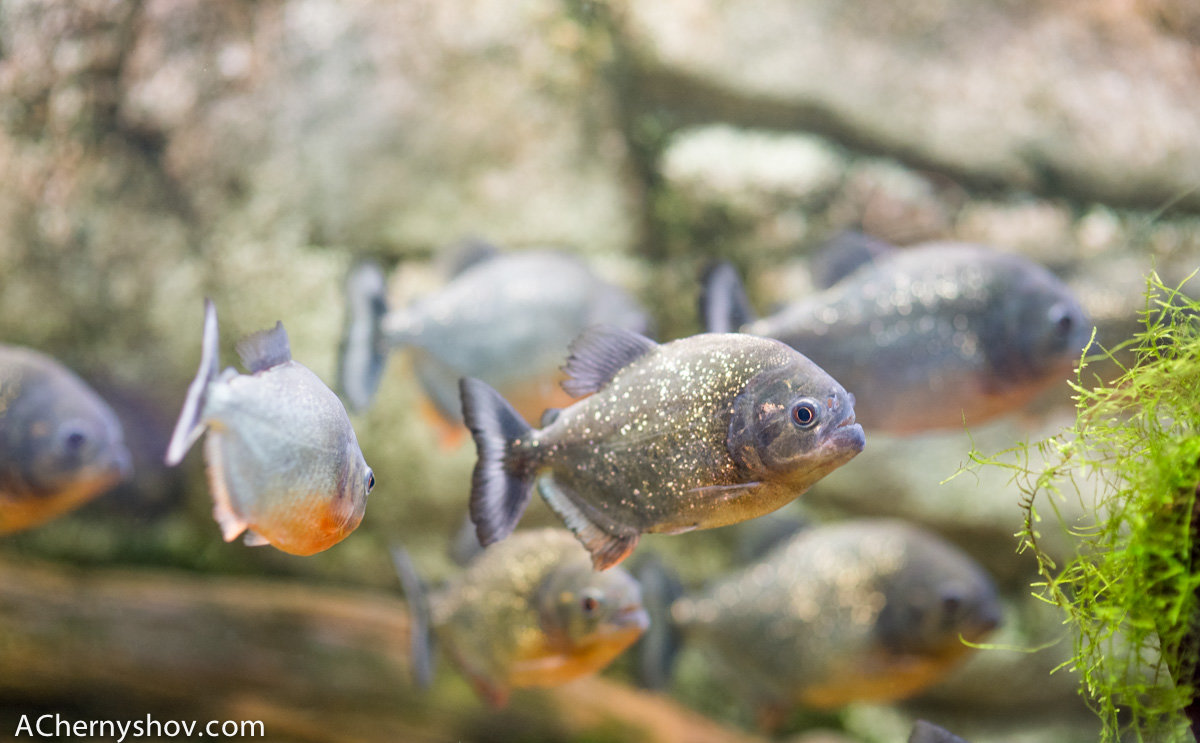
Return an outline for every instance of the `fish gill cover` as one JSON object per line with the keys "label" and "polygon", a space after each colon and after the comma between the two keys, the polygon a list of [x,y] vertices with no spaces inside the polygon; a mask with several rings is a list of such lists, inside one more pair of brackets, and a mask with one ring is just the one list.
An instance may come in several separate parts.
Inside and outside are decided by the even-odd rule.
{"label": "fish gill cover", "polygon": [[[1023,444],[990,457],[973,450],[972,464],[1008,467],[1021,490],[1024,519],[1019,549],[1031,552],[1037,560],[1040,579],[1032,585],[1038,597],[1059,607],[1074,630],[1075,653],[1065,664],[1080,675],[1081,693],[1104,723],[1102,741],[1186,740],[1189,719],[1194,733],[1200,722],[1197,660],[1200,655],[1200,510],[1200,302],[1187,298],[1178,287],[1170,288],[1153,271],[1148,277],[1140,331],[1117,348],[1097,350],[1094,338],[1080,363],[1074,383],[1076,422],[1057,435],[1033,444]],[[1061,567],[1042,545],[1040,504],[1049,506],[1059,527],[1068,531],[1077,546]],[[1069,497],[1079,498],[1085,516],[1078,522],[1069,524],[1059,504]],[[1108,382],[1084,371],[1099,361],[1118,365],[1116,380]],[[1035,449],[1045,464],[1031,465]]]}

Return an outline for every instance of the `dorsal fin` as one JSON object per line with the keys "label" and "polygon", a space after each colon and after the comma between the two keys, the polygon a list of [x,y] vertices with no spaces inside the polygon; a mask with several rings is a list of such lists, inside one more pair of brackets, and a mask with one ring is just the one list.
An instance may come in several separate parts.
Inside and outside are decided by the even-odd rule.
{"label": "dorsal fin", "polygon": [[562,382],[563,389],[572,396],[583,396],[600,390],[623,368],[657,347],[657,343],[633,331],[618,327],[601,325],[592,327],[586,330],[572,342],[569,356],[563,370],[569,378]]}
{"label": "dorsal fin", "polygon": [[281,322],[277,322],[274,328],[256,332],[241,339],[235,347],[245,367],[252,373],[264,370],[291,360],[290,348],[287,335]]}
{"label": "dorsal fin", "polygon": [[757,319],[736,268],[726,260],[709,265],[701,280],[700,312],[702,324],[707,332],[720,333],[737,332],[739,328]]}
{"label": "dorsal fin", "polygon": [[815,285],[823,289],[831,286],[866,265],[872,264],[881,258],[895,252],[897,248],[889,243],[861,232],[853,230],[846,230],[837,234],[818,249],[811,262],[811,271]]}

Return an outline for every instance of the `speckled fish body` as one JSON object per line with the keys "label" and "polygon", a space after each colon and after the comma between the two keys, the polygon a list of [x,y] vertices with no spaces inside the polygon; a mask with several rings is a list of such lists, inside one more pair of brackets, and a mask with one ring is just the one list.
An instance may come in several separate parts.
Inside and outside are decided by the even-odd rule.
{"label": "speckled fish body", "polygon": [[686,638],[702,644],[744,684],[744,690],[766,708],[799,705],[831,709],[855,701],[891,701],[909,697],[945,675],[970,651],[958,638],[978,641],[998,625],[1000,614],[994,587],[986,573],[964,553],[935,535],[901,521],[866,519],[813,528],[799,533],[769,552],[762,560],[712,585],[700,595],[677,599],[669,613]]}
{"label": "speckled fish body", "polygon": [[780,339],[812,358],[855,395],[858,419],[870,430],[901,433],[976,425],[1022,406],[1052,383],[1065,381],[1091,335],[1091,325],[1075,297],[1063,283],[1044,268],[1024,258],[972,244],[932,243],[908,249],[897,249],[874,259],[822,292],[788,306],[776,314],[740,326],[740,331]]}
{"label": "speckled fish body", "polygon": [[131,462],[120,423],[110,407],[80,378],[52,358],[30,349],[0,344],[0,535],[31,528],[59,516],[110,489],[130,474]]}
{"label": "speckled fish body", "polygon": [[[415,622],[416,657],[429,651],[423,632],[430,631],[485,699],[497,706],[503,705],[513,688],[555,686],[603,669],[640,636],[648,624],[637,582],[621,568],[600,573],[593,570],[588,555],[569,532],[557,528],[518,532],[512,538],[481,551],[462,572],[441,589],[427,596],[428,629]],[[424,601],[411,569],[397,562],[410,603]]]}
{"label": "speckled fish body", "polygon": [[524,416],[535,420],[544,409],[570,403],[560,386],[562,363],[571,340],[590,325],[609,324],[645,333],[648,316],[624,290],[596,276],[582,261],[570,255],[549,251],[530,251],[497,256],[469,266],[438,291],[403,308],[387,311],[382,276],[375,267],[363,267],[349,280],[350,322],[342,356],[341,385],[352,408],[365,408],[375,391],[389,350],[408,348],[421,385],[443,417],[461,423],[458,378],[465,376],[480,378],[506,395]]}
{"label": "speckled fish body", "polygon": [[588,548],[600,569],[617,563],[632,550],[642,532],[674,533],[735,523],[767,513],[798,497],[812,484],[856,455],[864,446],[863,429],[855,423],[853,400],[834,379],[798,352],[774,340],[738,334],[706,334],[659,345],[637,334],[613,329],[593,329],[576,341],[566,367],[568,390],[594,393],[566,408],[545,428],[531,430],[491,389],[473,379],[463,381],[464,408],[480,454],[473,480],[471,514],[482,544],[502,538],[515,524],[537,477],[543,497]]}
{"label": "speckled fish body", "polygon": [[217,374],[217,327],[215,309],[206,302],[203,356],[167,452],[167,465],[177,464],[197,438],[207,431],[204,449],[215,516],[226,542],[245,532],[248,545],[269,544],[291,554],[306,555],[321,551],[344,539],[360,524],[374,476],[364,460],[348,416],[338,397],[310,370],[292,359],[282,325],[247,337],[238,344],[238,351],[251,374],[239,374],[231,368]]}

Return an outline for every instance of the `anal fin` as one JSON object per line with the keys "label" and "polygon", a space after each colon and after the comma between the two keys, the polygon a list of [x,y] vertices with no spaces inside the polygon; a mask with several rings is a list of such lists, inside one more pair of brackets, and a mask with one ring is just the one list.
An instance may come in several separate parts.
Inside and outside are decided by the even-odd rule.
{"label": "anal fin", "polygon": [[594,568],[600,572],[618,564],[632,553],[640,538],[640,533],[633,529],[624,529],[619,535],[607,530],[588,517],[569,495],[567,490],[557,483],[549,476],[543,476],[538,483],[539,491],[546,502],[559,516],[590,553]]}
{"label": "anal fin", "polygon": [[227,466],[222,448],[225,439],[220,431],[212,429],[205,440],[205,456],[207,464],[206,470],[213,502],[213,517],[220,527],[224,541],[229,542],[247,530],[249,524],[237,513],[232,495],[227,482]]}
{"label": "anal fin", "polygon": [[247,529],[244,533],[243,542],[246,546],[254,547],[267,546],[271,543],[267,539],[253,530]]}

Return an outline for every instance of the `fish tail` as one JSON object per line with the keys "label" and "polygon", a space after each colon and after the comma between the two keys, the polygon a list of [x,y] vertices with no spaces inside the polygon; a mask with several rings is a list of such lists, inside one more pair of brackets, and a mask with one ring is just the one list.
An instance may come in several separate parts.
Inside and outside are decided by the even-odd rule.
{"label": "fish tail", "polygon": [[420,577],[407,551],[399,545],[393,545],[391,549],[393,564],[399,578],[403,592],[409,608],[410,663],[414,681],[419,688],[428,688],[432,682],[434,645],[431,628],[431,616],[427,592],[424,582]]}
{"label": "fish tail", "polygon": [[514,529],[530,499],[536,470],[527,459],[514,454],[515,442],[531,432],[531,427],[498,392],[482,381],[463,377],[460,384],[464,420],[474,440],[479,456],[473,472],[470,502],[470,516],[476,527],[476,534],[480,544],[486,546],[507,537]]}
{"label": "fish tail", "polygon": [[643,603],[650,620],[648,629],[638,641],[637,660],[637,679],[640,686],[650,689],[662,689],[669,683],[673,667],[682,643],[682,633],[679,625],[672,616],[671,606],[683,595],[683,587],[676,574],[655,555],[651,554],[643,560],[635,573],[641,588]]}
{"label": "fish tail", "polygon": [[707,332],[719,333],[736,332],[740,327],[756,320],[756,315],[750,303],[740,278],[735,267],[727,261],[720,261],[710,266],[703,275],[700,302],[700,312],[702,323]]}
{"label": "fish tail", "polygon": [[388,312],[386,297],[386,283],[381,269],[375,263],[365,262],[353,267],[345,282],[346,308],[346,321],[339,353],[338,388],[353,410],[360,411],[367,407],[377,390],[385,367],[389,345],[384,338],[382,323]]}
{"label": "fish tail", "polygon": [[218,375],[219,332],[215,306],[211,299],[206,298],[202,343],[202,353],[198,371],[188,390],[182,410],[165,453],[164,461],[167,466],[177,465],[206,428],[203,417],[208,386]]}

